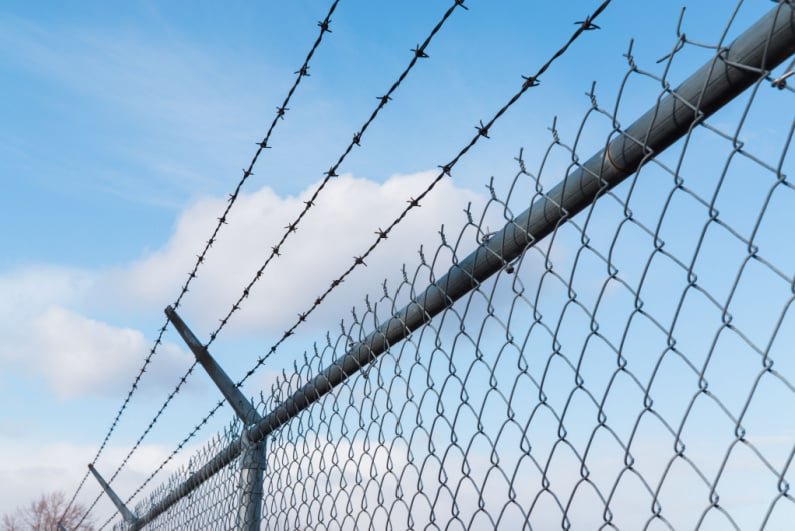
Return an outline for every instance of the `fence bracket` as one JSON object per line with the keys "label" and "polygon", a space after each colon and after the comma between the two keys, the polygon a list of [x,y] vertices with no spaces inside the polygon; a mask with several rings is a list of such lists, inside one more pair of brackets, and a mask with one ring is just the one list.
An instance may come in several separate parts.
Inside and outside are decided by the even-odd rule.
{"label": "fence bracket", "polygon": [[173,308],[169,306],[165,310],[166,315],[193,353],[196,359],[203,367],[245,426],[248,426],[259,421],[261,417],[252,404],[242,393],[208,351],[196,337]]}
{"label": "fence bracket", "polygon": [[248,428],[262,420],[252,403],[248,400],[211,355],[205,346],[200,342],[173,308],[169,306],[165,310],[166,315],[193,353],[197,361],[205,370],[243,423],[241,438],[242,455],[240,465],[240,477],[239,482],[240,496],[237,519],[237,530],[255,531],[260,529],[262,497],[264,493],[263,482],[266,459],[264,440],[250,442],[248,435]]}
{"label": "fence bracket", "polygon": [[[111,500],[123,518],[123,520],[129,524],[134,524],[138,521],[135,516],[126,506],[93,466],[92,464],[88,464],[88,468],[97,480],[107,495]],[[59,529],[63,529],[63,527],[59,522]]]}

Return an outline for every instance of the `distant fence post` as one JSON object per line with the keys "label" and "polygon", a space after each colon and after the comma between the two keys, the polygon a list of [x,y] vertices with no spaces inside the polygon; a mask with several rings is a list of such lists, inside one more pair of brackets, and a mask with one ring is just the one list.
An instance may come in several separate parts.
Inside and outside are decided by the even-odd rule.
{"label": "distant fence post", "polygon": [[174,309],[169,306],[165,311],[167,316],[195,356],[198,363],[202,366],[232,407],[243,424],[243,428],[240,441],[241,453],[239,486],[240,492],[236,528],[241,531],[252,531],[259,530],[262,510],[263,483],[266,460],[264,440],[250,442],[247,429],[262,419],[251,402],[247,399],[178,315]]}
{"label": "distant fence post", "polygon": [[[135,516],[125,505],[114,491],[93,466],[93,465],[89,463],[88,468],[100,484],[105,493],[111,500],[123,518],[123,520],[129,524],[135,524],[137,520]],[[59,527],[63,529],[63,527],[59,522]]]}

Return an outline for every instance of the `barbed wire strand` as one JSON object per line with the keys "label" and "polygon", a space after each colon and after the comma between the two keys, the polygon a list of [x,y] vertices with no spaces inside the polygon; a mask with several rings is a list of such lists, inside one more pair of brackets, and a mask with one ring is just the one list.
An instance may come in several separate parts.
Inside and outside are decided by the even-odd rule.
{"label": "barbed wire strand", "polygon": [[[482,137],[488,138],[488,130],[531,88],[538,84],[540,76],[546,72],[555,60],[564,54],[575,40],[585,31],[597,29],[593,22],[613,0],[604,0],[594,12],[584,20],[580,21],[577,29],[563,46],[556,51],[533,76],[523,76],[523,82],[520,89],[502,106],[486,124],[481,123],[476,127],[477,133],[458,153],[451,161],[440,167],[441,171],[420,195],[407,201],[408,205],[385,229],[376,231],[377,237],[361,256],[354,257],[353,263],[338,277],[328,287],[310,306],[306,312],[300,314],[294,324],[284,332],[281,338],[269,349],[268,353],[260,357],[255,364],[236,385],[239,388],[259,369],[287,338],[291,336],[300,325],[358,266],[365,265],[364,261],[408,214],[411,210],[420,206],[419,201],[426,197],[445,176],[451,176],[451,170]],[[190,434],[182,440],[175,450],[161,463],[128,500],[128,504],[154,477],[216,413],[225,402],[221,400],[196,426]],[[117,516],[113,515],[103,527]],[[456,1],[456,6],[464,3]]]}
{"label": "barbed wire strand", "polygon": [[[309,64],[322,41],[325,33],[330,33],[331,18],[338,5],[340,0],[334,0],[323,20],[317,23],[320,30],[301,67],[295,73],[296,77],[285,98],[279,107],[263,139],[259,142],[247,169],[243,169],[243,175],[230,195],[223,213],[219,218],[211,235],[197,258],[195,263],[172,306],[177,308],[188,291],[191,283],[195,278],[210,249],[217,240],[222,226],[227,223],[227,217],[231,211],[246,181],[254,174],[253,170],[263,150],[270,147],[268,143],[279,121],[283,120],[289,104],[302,79],[309,76]],[[137,374],[124,400],[92,461],[95,465],[105,448],[120,419],[137,389],[141,379],[156,352],[169,325],[169,320],[167,319],[160,329],[154,343]],[[64,515],[68,512],[85,483],[88,476],[88,470],[67,505]]]}

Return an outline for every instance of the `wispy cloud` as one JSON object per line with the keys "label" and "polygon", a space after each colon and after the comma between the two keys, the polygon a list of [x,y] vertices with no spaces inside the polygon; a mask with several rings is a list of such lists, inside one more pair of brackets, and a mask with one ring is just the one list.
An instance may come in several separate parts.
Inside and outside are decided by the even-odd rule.
{"label": "wispy cloud", "polygon": [[[79,145],[83,156],[59,151],[58,146],[51,146],[46,162],[38,161],[39,167],[47,166],[51,173],[68,173],[74,176],[72,186],[83,186],[126,197],[131,200],[157,204],[173,204],[168,198],[212,190],[224,161],[238,153],[238,146],[252,144],[256,134],[247,129],[264,105],[262,98],[268,87],[255,94],[247,77],[264,75],[268,68],[261,64],[258,73],[246,72],[242,62],[225,52],[206,48],[170,31],[167,35],[98,28],[50,25],[45,28],[27,19],[6,15],[0,17],[0,60],[34,79],[37,86],[52,92],[51,106],[54,122],[66,122],[78,137],[82,128],[101,129],[101,144]],[[72,167],[75,160],[92,160],[92,167]]]}

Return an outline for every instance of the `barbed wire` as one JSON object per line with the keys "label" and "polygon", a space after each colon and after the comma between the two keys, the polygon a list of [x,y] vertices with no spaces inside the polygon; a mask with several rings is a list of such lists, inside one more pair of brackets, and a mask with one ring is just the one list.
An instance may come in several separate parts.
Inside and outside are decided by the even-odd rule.
{"label": "barbed wire", "polygon": [[[456,155],[449,163],[439,166],[442,170],[417,198],[409,198],[407,207],[384,229],[376,231],[377,237],[361,256],[354,257],[354,261],[340,276],[333,280],[327,289],[315,299],[306,312],[300,314],[294,324],[285,331],[282,336],[270,349],[268,353],[258,359],[255,365],[235,384],[239,389],[267,360],[279,347],[334,290],[360,265],[365,265],[364,260],[374,251],[396,226],[402,222],[411,210],[420,206],[419,202],[430,193],[445,176],[451,176],[452,169],[481,138],[488,138],[488,130],[531,88],[538,85],[540,76],[546,72],[555,60],[564,54],[572,44],[583,32],[599,28],[592,23],[613,0],[604,0],[594,12],[583,20],[577,22],[578,27],[562,47],[557,50],[532,76],[522,76],[523,82],[520,88],[484,125],[482,121],[476,127],[477,133]],[[177,448],[163,461],[135,492],[128,501],[132,500],[154,477],[215,414],[226,401],[222,400],[199,422],[191,433],[181,441]],[[463,4],[463,1],[457,1],[451,9]],[[254,283],[262,275],[258,274],[255,278]],[[212,336],[208,347],[216,337]],[[115,514],[104,526],[115,518]],[[234,308],[229,315],[239,308]],[[274,252],[268,260],[276,254]]]}
{"label": "barbed wire", "polygon": [[291,234],[296,232],[299,225],[309,210],[314,206],[317,199],[331,179],[338,176],[337,172],[344,161],[355,146],[360,146],[365,132],[391,99],[392,94],[397,90],[420,59],[429,57],[425,50],[458,6],[466,10],[465,0],[454,0],[452,4],[433,28],[423,42],[410,51],[414,54],[409,63],[389,89],[386,94],[377,98],[379,102],[368,118],[353,136],[350,142],[334,164],[324,173],[325,177],[317,187],[308,201],[304,202],[304,207],[296,218],[285,227],[286,230],[276,245],[272,247],[271,252],[262,265],[244,288],[236,301],[225,316],[220,320],[220,324],[210,335],[210,340],[206,343],[205,348],[211,345],[226,325],[233,314],[239,310],[243,301],[249,297],[250,291],[262,276],[265,270],[272,260],[281,255],[282,247]]}
{"label": "barbed wire", "polygon": [[[340,0],[334,0],[331,5],[324,19],[317,24],[320,29],[315,40],[299,70],[295,72],[296,77],[281,105],[277,107],[277,111],[263,139],[257,144],[257,148],[247,168],[243,170],[243,174],[233,191],[229,196],[226,206],[204,247],[199,254],[180,291],[172,306],[177,309],[188,291],[191,283],[197,276],[198,270],[204,262],[208,252],[216,241],[222,226],[227,223],[227,217],[235,204],[241,190],[245,183],[253,174],[253,169],[263,150],[269,148],[268,142],[279,121],[283,120],[289,104],[294,94],[304,77],[308,77],[309,63],[322,42],[325,33],[331,33],[330,26],[332,16],[338,5]],[[91,463],[95,464],[105,448],[120,419],[137,389],[141,379],[156,352],[169,325],[169,320],[167,319],[159,330],[154,343],[137,374],[124,400]],[[66,514],[84,485],[89,473],[86,472],[63,514]]]}
{"label": "barbed wire", "polygon": [[[236,303],[232,306],[215,331],[211,333],[210,340],[204,347],[210,346],[232,316],[240,307],[241,302],[248,297],[251,289],[262,276],[264,271],[273,259],[281,254],[281,248],[291,233],[296,232],[298,226],[331,179],[337,176],[337,171],[354,147],[359,146],[365,132],[375,120],[381,111],[391,99],[392,94],[397,90],[420,59],[429,57],[425,50],[458,6],[466,10],[465,0],[454,0],[452,5],[448,8],[422,43],[411,50],[414,54],[408,66],[404,69],[385,95],[378,97],[379,103],[357,132],[353,135],[352,139],[338,159],[325,174],[324,178],[295,220],[286,227],[287,231],[282,236],[253,278],[246,286]],[[252,173],[253,166],[260,153],[267,145],[267,137],[261,143],[248,169],[243,170],[243,177],[235,191],[230,197],[227,208],[219,219],[213,234],[207,242],[204,252],[198,257],[196,264],[173,307],[177,308],[190,282],[196,275],[197,269],[204,260],[204,254],[215,243],[215,237],[221,226],[226,223],[226,216],[235,200],[242,185]],[[114,473],[109,482],[115,478],[152,428],[196,367],[195,361],[182,377],[126,457]],[[293,92],[293,88],[282,106],[277,108],[277,115],[274,119],[274,126],[287,110],[286,104]],[[328,28],[330,16],[339,0],[336,0],[325,21],[318,24],[321,28],[321,36]],[[314,47],[303,67],[297,72],[299,80],[308,73],[308,61],[314,51]],[[168,319],[160,334],[161,338],[168,325]],[[92,506],[101,498],[101,494]]]}

